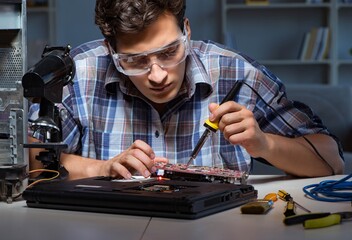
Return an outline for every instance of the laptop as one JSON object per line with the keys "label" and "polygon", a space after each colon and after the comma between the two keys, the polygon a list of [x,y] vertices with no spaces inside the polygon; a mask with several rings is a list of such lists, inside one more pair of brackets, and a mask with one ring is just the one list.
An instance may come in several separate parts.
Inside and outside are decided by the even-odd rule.
{"label": "laptop", "polygon": [[130,180],[121,180],[108,177],[96,177],[76,180],[57,180],[46,182],[40,182],[26,189],[23,193],[23,197],[26,201],[27,207],[68,210],[123,214],[186,219],[196,219],[216,213],[242,205],[257,198],[257,191],[253,186],[245,184],[235,184],[211,182],[183,181],[165,179],[161,177],[149,178],[138,178]]}

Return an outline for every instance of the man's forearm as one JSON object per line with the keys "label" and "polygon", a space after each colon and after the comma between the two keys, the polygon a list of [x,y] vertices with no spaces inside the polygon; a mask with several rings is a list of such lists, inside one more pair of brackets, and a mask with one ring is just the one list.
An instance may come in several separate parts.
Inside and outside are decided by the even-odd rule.
{"label": "man's forearm", "polygon": [[267,134],[269,145],[269,150],[267,151],[261,156],[276,167],[292,175],[304,177],[309,177],[324,176],[334,174],[339,174],[343,173],[344,163],[339,154],[337,144],[334,139],[329,136],[322,134],[314,134],[305,136],[315,147],[324,160],[319,156],[303,137],[295,138],[288,138],[271,134]]}
{"label": "man's forearm", "polygon": [[[85,158],[77,155],[61,153],[60,162],[66,169],[69,173],[69,178],[72,179],[91,177],[99,175],[98,170],[99,169],[98,165],[103,163],[102,161],[93,159]],[[36,156],[45,149],[35,148],[29,148],[29,169],[32,170],[43,168],[43,164],[40,161],[36,160]],[[39,141],[35,138],[29,137],[28,140],[29,143],[35,143]],[[36,173],[38,174],[33,174],[33,178],[34,177],[40,173]]]}
{"label": "man's forearm", "polygon": [[68,154],[62,153],[61,156],[61,163],[66,169],[69,173],[69,179],[74,179],[85,178],[89,177],[98,176],[99,174],[98,170],[100,165],[104,162],[103,161],[94,159],[86,158],[76,155],[72,154]]}

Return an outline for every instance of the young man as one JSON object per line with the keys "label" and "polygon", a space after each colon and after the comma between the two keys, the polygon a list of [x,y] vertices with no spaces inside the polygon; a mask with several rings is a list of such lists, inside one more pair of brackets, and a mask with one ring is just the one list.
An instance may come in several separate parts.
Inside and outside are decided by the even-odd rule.
{"label": "young man", "polygon": [[[208,118],[214,122],[219,122],[219,131],[211,135],[192,164],[222,167],[246,171],[250,170],[251,158],[261,158],[280,169],[295,176],[319,176],[342,173],[344,164],[339,152],[339,145],[309,108],[288,100],[282,82],[263,66],[247,57],[212,42],[191,41],[191,28],[188,19],[184,18],[185,4],[183,0],[96,0],[96,22],[106,39],[86,43],[71,51],[76,65],[76,73],[73,86],[69,85],[65,87],[62,107],[68,110],[68,116],[63,122],[63,132],[64,140],[69,146],[61,158],[62,163],[70,173],[70,178],[79,178],[99,175],[130,178],[136,171],[146,177],[155,171],[154,165],[155,161],[167,161],[171,163],[186,163],[205,128],[202,123]],[[238,81],[242,81],[242,86],[233,100],[218,105],[229,90]]]}

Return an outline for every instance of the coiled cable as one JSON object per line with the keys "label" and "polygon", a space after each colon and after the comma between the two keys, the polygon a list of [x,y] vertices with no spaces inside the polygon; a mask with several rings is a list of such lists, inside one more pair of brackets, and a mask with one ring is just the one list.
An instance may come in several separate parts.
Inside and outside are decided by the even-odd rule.
{"label": "coiled cable", "polygon": [[321,201],[329,202],[333,202],[352,201],[352,181],[348,181],[348,179],[352,178],[352,174],[350,174],[345,177],[339,180],[329,180],[321,181],[320,183],[316,184],[311,184],[304,187],[303,188],[304,193],[313,199]]}

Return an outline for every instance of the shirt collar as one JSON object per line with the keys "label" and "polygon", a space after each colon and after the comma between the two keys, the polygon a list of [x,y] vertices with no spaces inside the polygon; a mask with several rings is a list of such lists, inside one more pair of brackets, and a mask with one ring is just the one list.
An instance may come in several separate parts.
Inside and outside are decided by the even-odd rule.
{"label": "shirt collar", "polygon": [[204,64],[197,55],[195,51],[191,48],[190,55],[189,53],[186,69],[186,82],[187,80],[189,86],[188,97],[190,98],[195,94],[196,90],[201,92],[200,93],[202,98],[205,98],[209,96],[213,91],[212,82],[204,67]]}

